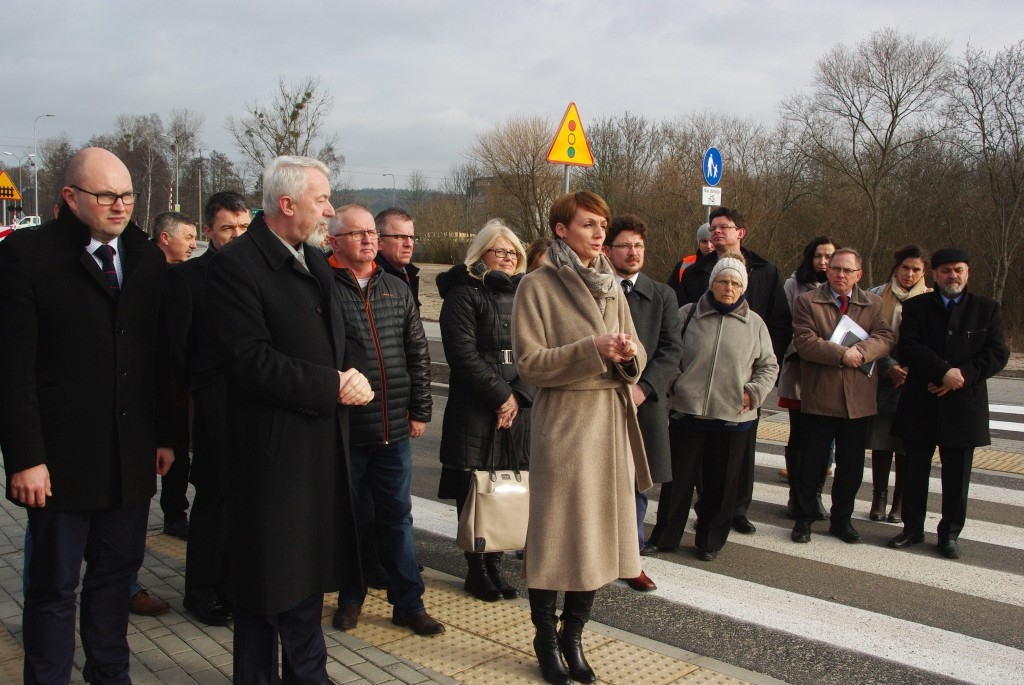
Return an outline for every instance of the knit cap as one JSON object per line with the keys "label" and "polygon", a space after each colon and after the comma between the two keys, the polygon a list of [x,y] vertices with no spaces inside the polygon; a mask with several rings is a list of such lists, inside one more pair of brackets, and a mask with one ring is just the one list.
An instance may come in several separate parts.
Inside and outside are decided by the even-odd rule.
{"label": "knit cap", "polygon": [[734,253],[727,253],[719,258],[712,270],[709,282],[709,288],[723,272],[732,272],[729,274],[735,276],[742,285],[742,292],[746,291],[748,284],[748,277],[745,265],[745,261],[741,254]]}

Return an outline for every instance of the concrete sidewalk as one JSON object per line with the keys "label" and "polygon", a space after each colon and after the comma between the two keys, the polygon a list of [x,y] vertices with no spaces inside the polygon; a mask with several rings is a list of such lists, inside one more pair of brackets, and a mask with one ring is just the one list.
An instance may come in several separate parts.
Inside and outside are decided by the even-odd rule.
{"label": "concrete sidewalk", "polygon": [[[358,627],[349,633],[338,632],[329,625],[336,605],[334,594],[325,597],[324,632],[329,654],[328,673],[336,684],[461,683],[543,683],[532,649],[533,630],[526,599],[488,603],[479,602],[463,591],[461,579],[428,569],[423,573],[427,591],[424,599],[432,614],[448,626],[445,635],[425,639],[390,623],[391,612],[384,591],[370,590]],[[232,682],[232,628],[203,626],[184,611],[181,604],[184,582],[185,542],[162,534],[162,516],[155,500],[151,507],[149,536],[140,581],[153,595],[171,602],[172,610],[158,617],[130,616],[129,641],[132,650],[131,675],[135,684],[222,684]],[[622,685],[641,683],[778,683],[772,678],[749,672],[628,633],[591,622],[584,639],[588,658],[603,683]],[[0,522],[0,683],[22,683],[21,625],[23,603],[22,580],[25,510],[8,502],[4,493]],[[72,683],[82,683],[83,653],[79,642]]]}

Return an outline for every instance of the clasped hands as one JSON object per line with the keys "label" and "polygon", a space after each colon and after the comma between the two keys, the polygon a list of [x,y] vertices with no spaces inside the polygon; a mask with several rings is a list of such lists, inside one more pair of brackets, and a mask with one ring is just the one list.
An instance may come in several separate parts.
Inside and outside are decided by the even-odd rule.
{"label": "clasped hands", "polygon": [[345,371],[338,371],[339,379],[338,404],[353,406],[360,406],[368,403],[373,399],[374,394],[366,377],[356,369],[352,368]]}
{"label": "clasped hands", "polygon": [[943,377],[943,381],[941,385],[936,385],[932,383],[928,383],[927,388],[931,393],[941,397],[952,391],[963,388],[965,384],[965,380],[960,369],[954,367],[949,369]]}
{"label": "clasped hands", "polygon": [[628,333],[608,333],[596,337],[595,342],[599,354],[602,358],[615,363],[623,363],[631,361],[636,355],[638,350],[636,343]]}
{"label": "clasped hands", "polygon": [[519,406],[514,393],[497,409],[497,420],[496,429],[505,429],[510,428],[519,411]]}

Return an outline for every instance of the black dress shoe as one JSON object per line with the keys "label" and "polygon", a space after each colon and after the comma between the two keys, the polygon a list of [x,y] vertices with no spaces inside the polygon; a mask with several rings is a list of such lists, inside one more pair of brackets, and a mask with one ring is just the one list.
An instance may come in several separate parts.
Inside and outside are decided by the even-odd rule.
{"label": "black dress shoe", "polygon": [[845,543],[850,544],[862,543],[862,539],[858,532],[853,527],[849,522],[844,524],[833,524],[829,529],[829,534],[840,539]]}
{"label": "black dress shoe", "polygon": [[196,603],[186,599],[183,602],[184,608],[198,620],[202,623],[212,626],[226,626],[233,620],[233,613],[230,608],[217,601],[213,601],[205,603]]}
{"label": "black dress shoe", "polygon": [[742,534],[752,534],[756,532],[756,527],[744,516],[738,516],[733,519],[732,528]]}
{"label": "black dress shoe", "polygon": [[675,550],[671,548],[660,547],[648,541],[641,550],[640,553],[641,556],[653,556],[657,554],[674,552]]}
{"label": "black dress shoe", "polygon": [[188,540],[189,526],[187,518],[181,518],[169,521],[165,521],[163,528],[163,533],[166,535],[176,537],[183,540]]}
{"label": "black dress shoe", "polygon": [[710,561],[714,560],[717,556],[717,551],[697,548],[697,556],[699,560],[706,561]]}
{"label": "black dress shoe", "polygon": [[361,606],[356,604],[344,603],[339,605],[332,619],[332,626],[336,629],[342,631],[347,631],[355,628],[358,624],[358,618],[361,612]]}
{"label": "black dress shoe", "polygon": [[795,524],[791,534],[792,541],[798,543],[806,543],[810,542],[811,536],[811,529],[809,523],[805,520],[798,520]]}
{"label": "black dress shoe", "polygon": [[957,540],[946,540],[944,541],[939,541],[938,548],[941,554],[948,559],[960,559],[960,549]]}
{"label": "black dress shoe", "polygon": [[415,613],[401,616],[393,614],[392,623],[398,626],[408,627],[414,631],[417,635],[426,636],[438,635],[446,632],[445,626],[430,616],[424,609]]}
{"label": "black dress shoe", "polygon": [[911,534],[904,530],[891,539],[887,544],[891,548],[901,549],[924,541],[924,534]]}

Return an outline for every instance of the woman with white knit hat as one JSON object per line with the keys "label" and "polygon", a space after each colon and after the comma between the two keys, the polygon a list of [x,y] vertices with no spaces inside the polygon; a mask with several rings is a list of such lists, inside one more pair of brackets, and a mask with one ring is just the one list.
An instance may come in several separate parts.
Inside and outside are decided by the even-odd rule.
{"label": "woman with white knit hat", "polygon": [[697,556],[704,561],[713,560],[726,542],[732,523],[736,486],[749,431],[757,415],[757,409],[773,388],[779,369],[765,322],[748,306],[744,294],[749,280],[743,256],[729,252],[718,259],[712,271],[707,292],[697,302],[681,307],[683,347],[679,376],[673,381],[670,402],[670,442],[673,464],[673,486],[670,501],[658,503],[669,508],[668,524],[653,534],[651,542],[665,552],[677,549],[685,528],[697,478],[702,477],[702,499],[696,527]]}

